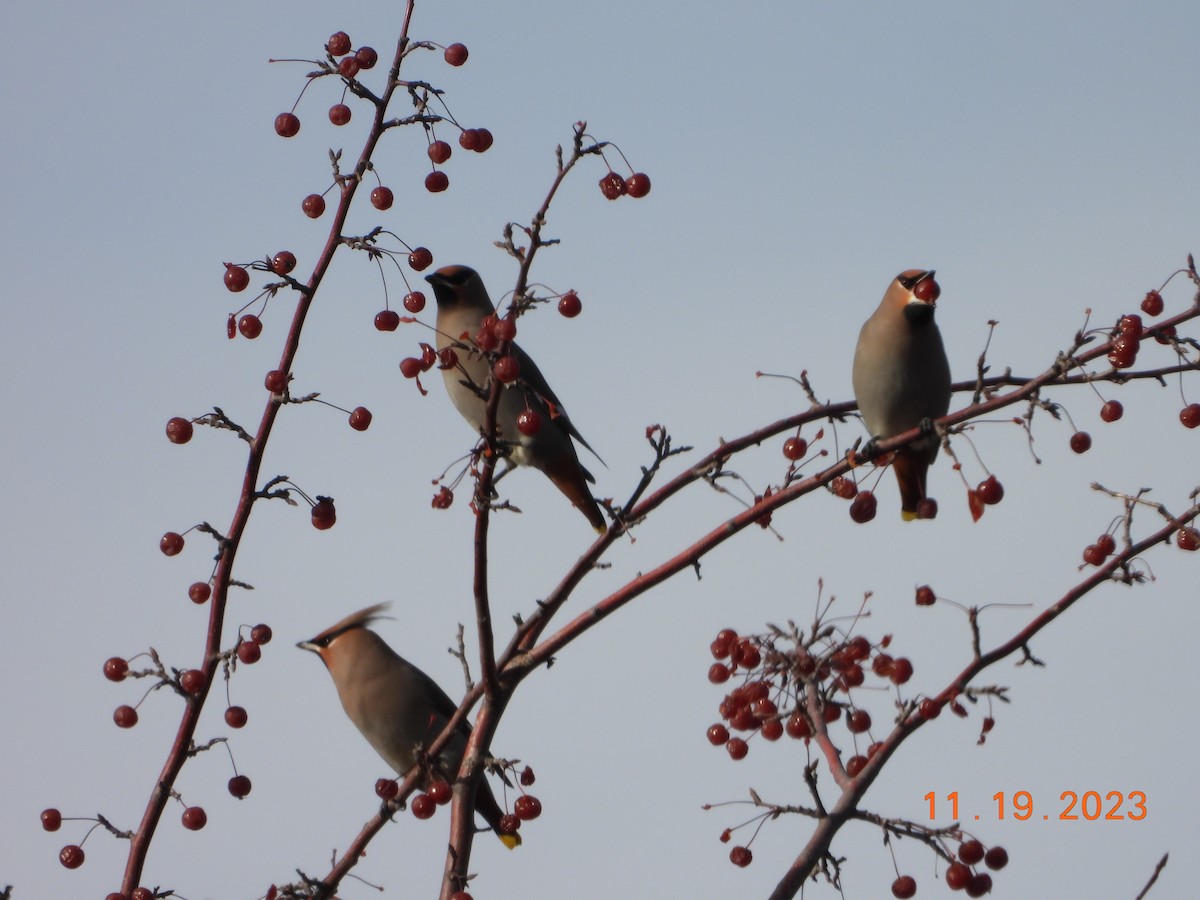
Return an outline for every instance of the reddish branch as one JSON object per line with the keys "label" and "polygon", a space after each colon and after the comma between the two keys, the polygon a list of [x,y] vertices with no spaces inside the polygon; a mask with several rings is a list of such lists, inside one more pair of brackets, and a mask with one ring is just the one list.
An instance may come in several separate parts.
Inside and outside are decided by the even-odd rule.
{"label": "reddish branch", "polygon": [[[200,714],[218,669],[228,594],[238,548],[246,529],[254,502],[258,499],[257,485],[267,445],[282,399],[273,393],[266,405],[257,430],[251,442],[244,478],[231,525],[222,543],[214,577],[209,619],[203,655],[204,688],[199,695],[188,698],[180,724],[166,760],[157,778],[141,821],[131,842],[121,890],[127,894],[139,886],[144,865],[157,827],[182,767],[188,758]],[[413,9],[411,0],[407,7],[387,87],[379,99],[371,98],[376,106],[372,126],[355,167],[353,176],[341,179],[340,200],[332,221],[327,241],[306,284],[297,291],[297,305],[277,369],[289,373],[298,350],[301,332],[310,306],[339,246],[346,217],[363,175],[368,171],[375,147],[386,128],[384,118],[388,104],[398,85],[399,68],[408,40],[407,35]]]}
{"label": "reddish branch", "polygon": [[[770,896],[772,900],[782,900],[795,896],[829,851],[834,837],[847,820],[859,817],[857,811],[859,803],[890,757],[907,738],[926,722],[913,708],[908,713],[882,742],[879,750],[853,780],[844,778],[838,751],[826,734],[819,733],[818,740],[843,791],[835,803],[819,821],[805,846],[795,859]],[[1040,613],[1012,637],[985,653],[976,653],[970,663],[933,699],[945,704],[964,692],[970,683],[985,669],[1016,653],[1025,651],[1031,640],[1078,601],[1099,586],[1119,579],[1118,573],[1133,560],[1157,544],[1169,541],[1174,533],[1200,515],[1200,505],[1194,505],[1147,537],[1130,545]],[[816,723],[822,723],[819,707],[810,709],[810,718]],[[816,691],[808,691],[810,702],[815,702]]]}

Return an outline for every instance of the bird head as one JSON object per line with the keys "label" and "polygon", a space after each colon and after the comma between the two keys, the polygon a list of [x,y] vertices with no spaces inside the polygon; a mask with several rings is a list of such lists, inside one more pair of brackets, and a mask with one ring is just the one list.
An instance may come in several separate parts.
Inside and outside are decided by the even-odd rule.
{"label": "bird head", "polygon": [[468,308],[477,308],[491,312],[495,310],[479,275],[473,268],[461,265],[449,265],[425,277],[433,289],[439,310],[448,310],[461,307]]}
{"label": "bird head", "polygon": [[894,281],[896,292],[896,300],[902,307],[905,316],[912,325],[922,325],[932,321],[935,305],[940,293],[940,287],[935,279],[936,270],[926,270],[910,269],[899,274]]}
{"label": "bird head", "polygon": [[380,603],[353,613],[309,640],[297,643],[297,647],[314,652],[325,664],[328,669],[333,673],[338,657],[339,639],[354,631],[365,629],[370,623],[383,617],[383,613],[389,608],[390,603]]}

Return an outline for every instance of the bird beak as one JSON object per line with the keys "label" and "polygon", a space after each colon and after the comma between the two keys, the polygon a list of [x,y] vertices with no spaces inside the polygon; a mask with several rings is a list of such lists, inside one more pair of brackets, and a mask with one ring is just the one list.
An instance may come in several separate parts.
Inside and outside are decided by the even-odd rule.
{"label": "bird beak", "polygon": [[936,270],[929,270],[922,275],[918,280],[917,284],[918,283],[927,279],[933,279],[936,274]]}
{"label": "bird beak", "polygon": [[315,644],[309,641],[303,641],[296,644],[298,648],[319,654],[320,648]]}

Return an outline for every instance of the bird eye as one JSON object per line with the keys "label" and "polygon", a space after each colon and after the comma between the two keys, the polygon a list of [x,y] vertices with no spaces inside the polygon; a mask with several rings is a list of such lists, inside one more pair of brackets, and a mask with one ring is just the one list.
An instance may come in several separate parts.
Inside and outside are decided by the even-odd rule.
{"label": "bird eye", "polygon": [[907,276],[902,273],[901,275],[897,276],[897,279],[904,288],[908,290],[912,290],[918,280],[918,276]]}

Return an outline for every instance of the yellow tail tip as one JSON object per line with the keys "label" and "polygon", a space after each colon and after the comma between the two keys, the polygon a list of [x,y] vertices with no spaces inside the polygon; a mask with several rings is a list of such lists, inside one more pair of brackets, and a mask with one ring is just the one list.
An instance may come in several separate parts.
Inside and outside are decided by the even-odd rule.
{"label": "yellow tail tip", "polygon": [[907,522],[908,521],[915,521],[918,517],[918,513],[915,511],[902,510],[901,512],[902,520]]}
{"label": "yellow tail tip", "polygon": [[496,833],[503,844],[510,850],[512,850],[521,845],[522,840],[519,834],[513,833],[508,834]]}

